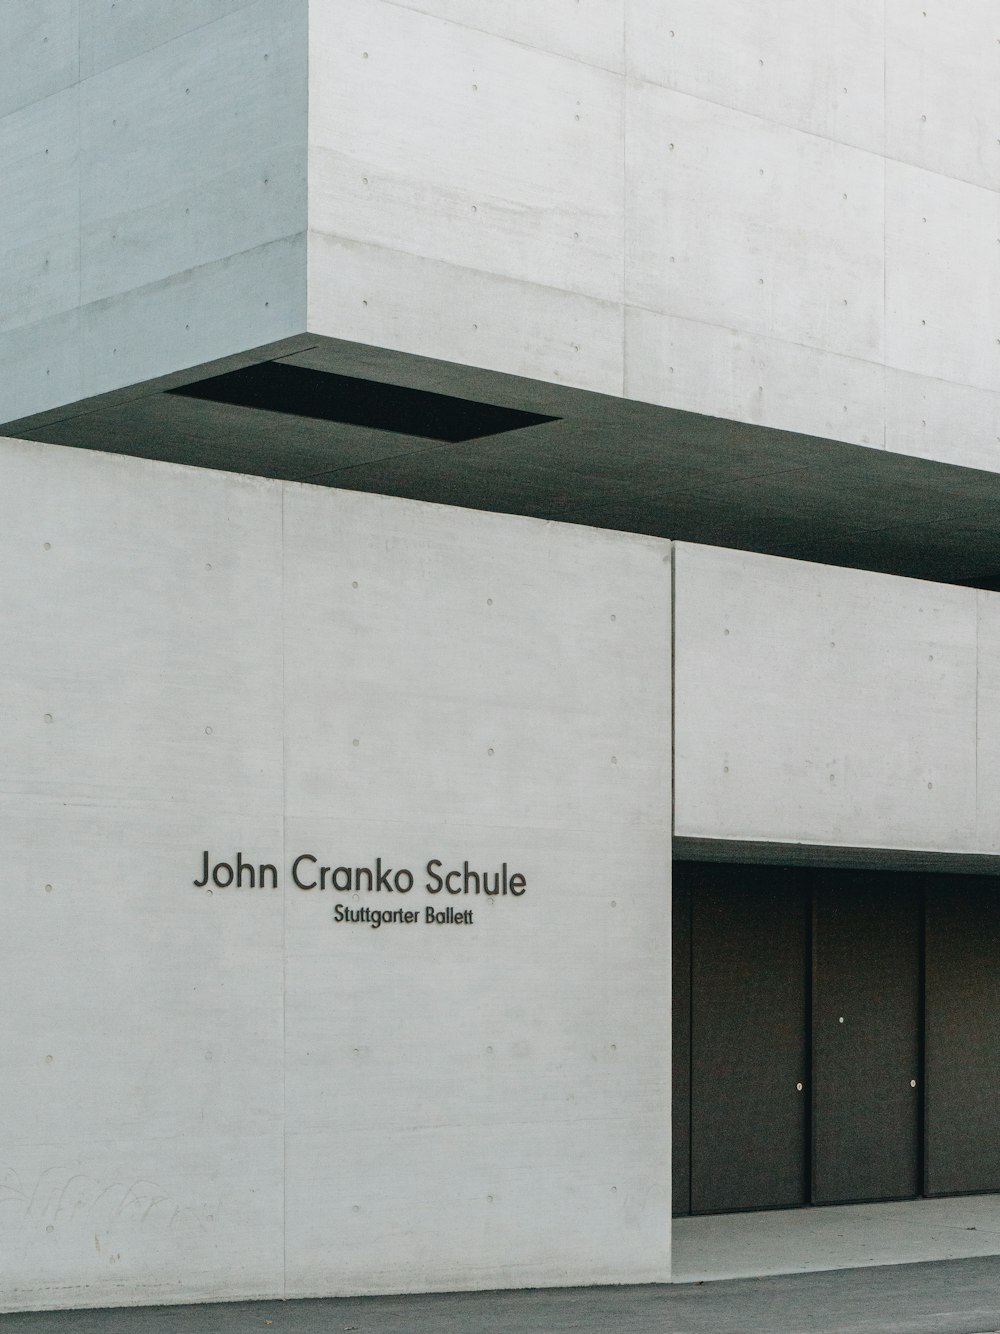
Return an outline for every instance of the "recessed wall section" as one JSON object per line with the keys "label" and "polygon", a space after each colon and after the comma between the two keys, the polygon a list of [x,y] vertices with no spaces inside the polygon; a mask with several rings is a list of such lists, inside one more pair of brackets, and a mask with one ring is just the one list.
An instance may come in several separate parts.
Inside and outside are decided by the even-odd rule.
{"label": "recessed wall section", "polygon": [[676,548],[676,834],[793,843],[977,852],[995,851],[992,834],[977,834],[977,599],[995,597],[967,589],[680,543]]}

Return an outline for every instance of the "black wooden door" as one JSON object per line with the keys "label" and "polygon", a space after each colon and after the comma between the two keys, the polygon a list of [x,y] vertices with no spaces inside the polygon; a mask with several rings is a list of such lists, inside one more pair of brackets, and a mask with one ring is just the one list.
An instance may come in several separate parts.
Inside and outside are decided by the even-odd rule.
{"label": "black wooden door", "polygon": [[691,1208],[693,1213],[798,1205],[807,1201],[806,985],[808,916],[806,899],[797,872],[768,867],[678,864],[675,869],[691,887],[692,978],[691,983]]}
{"label": "black wooden door", "polygon": [[915,1197],[921,1190],[920,1124],[921,1086],[921,949],[922,893],[913,878],[900,874],[833,871],[814,875],[812,1039],[813,1069],[812,1123],[813,1201],[823,1203]]}
{"label": "black wooden door", "polygon": [[937,875],[928,877],[926,967],[926,1194],[1000,1191],[1000,882],[991,877]]}
{"label": "black wooden door", "polygon": [[690,1180],[691,1012],[691,877],[683,871],[674,874],[672,933],[673,950],[672,1021],[673,1060],[672,1175],[673,1212],[676,1217],[690,1213]]}

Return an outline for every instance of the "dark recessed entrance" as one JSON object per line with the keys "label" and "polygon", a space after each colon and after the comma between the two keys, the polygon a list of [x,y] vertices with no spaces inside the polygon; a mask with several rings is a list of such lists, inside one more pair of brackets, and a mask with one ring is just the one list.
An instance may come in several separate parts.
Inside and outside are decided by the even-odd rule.
{"label": "dark recessed entrance", "polygon": [[[807,921],[805,898],[792,872],[755,867],[743,892],[736,894],[711,870],[697,879],[691,893],[691,1024],[691,1207],[696,1213],[794,1205],[806,1202],[807,1095],[804,1090],[808,1060],[805,1020],[807,1009],[806,982]],[[740,1146],[738,1171],[728,1146]]]}
{"label": "dark recessed entrance", "polygon": [[1000,1190],[1000,882],[993,878],[928,877],[926,897],[926,1194],[933,1195]]}
{"label": "dark recessed entrance", "polygon": [[914,1197],[920,1193],[920,1091],[922,1084],[920,1040],[921,895],[908,876],[850,871],[821,873],[813,879],[812,1024],[812,1199],[815,1204]]}
{"label": "dark recessed entrance", "polygon": [[1000,890],[994,877],[818,870],[711,863],[674,863],[674,1212],[682,1214],[891,1199],[1000,1189]]}

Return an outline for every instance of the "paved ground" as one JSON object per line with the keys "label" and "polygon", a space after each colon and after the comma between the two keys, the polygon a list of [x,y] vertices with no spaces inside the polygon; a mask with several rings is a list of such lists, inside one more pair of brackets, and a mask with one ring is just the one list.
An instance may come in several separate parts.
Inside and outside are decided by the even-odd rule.
{"label": "paved ground", "polygon": [[757,1277],[767,1275],[972,1258],[1000,1254],[1000,1194],[991,1194],[851,1205],[838,1205],[676,1218],[673,1223],[673,1276],[679,1282]]}
{"label": "paved ground", "polygon": [[887,1334],[995,1334],[1000,1328],[1000,1256],[672,1286],[547,1290],[366,1299],[345,1299],[0,1315],[3,1334],[202,1334],[345,1334],[571,1334]]}

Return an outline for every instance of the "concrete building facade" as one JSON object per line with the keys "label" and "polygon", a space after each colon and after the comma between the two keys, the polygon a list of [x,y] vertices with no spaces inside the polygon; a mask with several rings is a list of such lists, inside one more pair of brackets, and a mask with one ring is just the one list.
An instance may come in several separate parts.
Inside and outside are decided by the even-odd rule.
{"label": "concrete building facade", "polygon": [[0,717],[0,823],[7,875],[0,989],[6,1031],[0,1114],[0,1309],[670,1280],[671,1215],[998,1190],[1000,862],[1000,28],[990,5],[892,1],[807,9],[783,0],[505,0],[12,0],[0,18]]}

